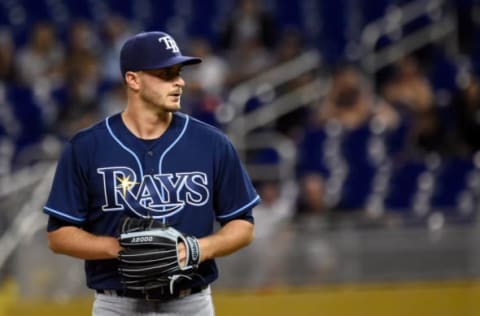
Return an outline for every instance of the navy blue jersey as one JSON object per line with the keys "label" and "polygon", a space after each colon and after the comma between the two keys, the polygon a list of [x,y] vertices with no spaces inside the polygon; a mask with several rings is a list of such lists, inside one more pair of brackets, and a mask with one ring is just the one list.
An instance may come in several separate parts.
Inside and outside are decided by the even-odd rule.
{"label": "navy blue jersey", "polygon": [[[181,113],[175,113],[169,127],[161,137],[154,141],[146,142],[133,135],[124,124],[119,113],[77,134],[66,145],[59,161],[51,192],[43,212],[51,216],[70,223],[96,235],[117,236],[117,226],[122,216],[152,217],[171,225],[183,233],[201,238],[213,233],[215,220],[223,224],[231,220],[251,216],[252,208],[259,202],[259,198],[231,143],[223,133],[215,128]],[[86,260],[85,267],[88,287],[95,289],[121,289],[116,259],[108,260]],[[188,286],[193,286],[211,282],[217,278],[217,268],[213,259],[200,264],[199,272],[203,277]]]}

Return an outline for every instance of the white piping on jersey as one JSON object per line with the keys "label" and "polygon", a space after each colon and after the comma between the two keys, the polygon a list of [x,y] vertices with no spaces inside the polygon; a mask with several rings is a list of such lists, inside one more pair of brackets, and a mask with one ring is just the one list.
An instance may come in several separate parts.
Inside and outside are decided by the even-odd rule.
{"label": "white piping on jersey", "polygon": [[[169,146],[162,154],[159,160],[158,170],[159,174],[162,174],[162,168],[163,160],[168,152],[170,151],[183,136],[187,128],[189,121],[189,117],[188,115],[184,115],[185,119],[184,127],[183,127],[181,132],[178,136]],[[163,223],[165,224],[166,222],[166,217],[168,216],[162,216],[161,218]],[[161,192],[161,196],[163,199],[163,192]],[[170,216],[172,215],[174,214],[170,214]],[[175,212],[176,213],[179,211]]]}
{"label": "white piping on jersey", "polygon": [[72,216],[62,212],[56,210],[45,206],[44,209],[49,212],[52,213],[59,215],[65,218],[79,222],[83,222],[85,219],[86,218],[81,218]]}
{"label": "white piping on jersey", "polygon": [[244,206],[238,209],[227,214],[217,216],[218,219],[221,219],[230,217],[241,212],[247,208],[251,206],[258,201],[259,201],[260,198],[258,194],[253,200]]}
{"label": "white piping on jersey", "polygon": [[121,142],[115,135],[112,130],[110,126],[109,121],[110,117],[107,117],[105,121],[107,129],[112,137],[121,147],[132,155],[135,159],[138,165],[140,174],[140,178],[143,178],[143,169],[139,159],[135,153]]}
{"label": "white piping on jersey", "polygon": [[183,136],[184,135],[186,130],[189,123],[189,117],[188,115],[184,115],[185,119],[184,127],[178,137],[172,142],[168,148],[164,151],[159,160],[159,166],[158,168],[159,174],[162,174],[162,166],[163,160],[166,155],[178,142]]}

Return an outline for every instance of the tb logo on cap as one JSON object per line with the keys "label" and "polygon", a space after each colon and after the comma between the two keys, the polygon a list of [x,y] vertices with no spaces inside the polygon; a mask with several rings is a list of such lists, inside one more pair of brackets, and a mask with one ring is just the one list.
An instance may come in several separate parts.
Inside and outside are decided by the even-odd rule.
{"label": "tb logo on cap", "polygon": [[159,42],[164,44],[166,49],[168,50],[172,50],[172,52],[177,53],[180,51],[175,41],[171,37],[167,36],[163,36],[158,39]]}

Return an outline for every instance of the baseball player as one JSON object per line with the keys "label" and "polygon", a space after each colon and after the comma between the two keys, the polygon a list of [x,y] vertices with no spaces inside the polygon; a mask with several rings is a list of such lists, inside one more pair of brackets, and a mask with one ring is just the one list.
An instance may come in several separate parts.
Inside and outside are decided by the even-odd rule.
{"label": "baseball player", "polygon": [[[120,64],[127,95],[127,103],[124,110],[75,135],[66,145],[59,161],[49,197],[43,211],[49,215],[48,230],[49,247],[53,252],[84,259],[87,286],[96,292],[92,311],[95,316],[126,315],[215,315],[209,285],[219,276],[214,258],[230,254],[249,244],[253,238],[253,223],[252,208],[259,203],[259,198],[230,141],[222,132],[179,111],[181,98],[185,83],[181,76],[182,66],[201,63],[199,58],[182,55],[174,39],[164,32],[143,32],[128,39],[121,49]],[[166,239],[173,240],[174,251],[167,259],[159,247]],[[175,258],[171,268],[165,268],[170,257]],[[214,231],[215,219],[221,225]],[[147,219],[149,224],[135,222]],[[154,262],[155,267],[145,266]],[[155,230],[154,225],[162,227]]]}

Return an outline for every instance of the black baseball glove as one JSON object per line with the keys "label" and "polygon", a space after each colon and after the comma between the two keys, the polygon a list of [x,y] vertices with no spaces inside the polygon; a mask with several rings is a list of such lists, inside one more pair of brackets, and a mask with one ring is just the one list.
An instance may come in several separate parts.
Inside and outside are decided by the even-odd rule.
{"label": "black baseball glove", "polygon": [[[185,235],[172,227],[150,218],[148,219],[127,217],[120,224],[120,231],[119,242],[123,249],[119,254],[119,272],[123,286],[128,289],[141,290],[145,290],[168,286],[173,294],[173,287],[176,281],[183,278],[191,278],[198,266],[200,258],[200,252],[198,240],[194,237]],[[181,263],[178,256],[179,254],[178,247],[181,242],[185,245],[186,258],[185,263]]]}

